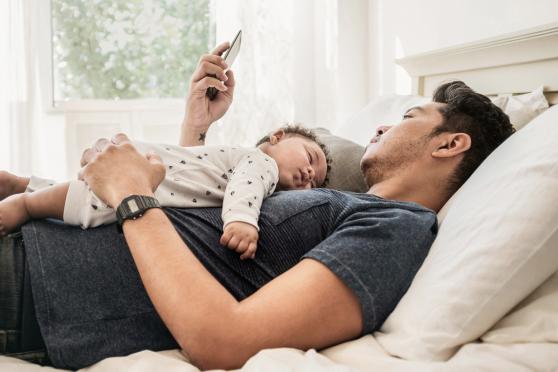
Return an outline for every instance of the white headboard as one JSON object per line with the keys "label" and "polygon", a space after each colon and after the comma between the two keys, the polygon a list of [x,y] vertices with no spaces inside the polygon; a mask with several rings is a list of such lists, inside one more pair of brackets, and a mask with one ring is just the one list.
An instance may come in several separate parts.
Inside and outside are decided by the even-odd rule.
{"label": "white headboard", "polygon": [[558,104],[558,22],[539,27],[500,36],[411,56],[396,60],[411,76],[413,80],[413,94],[428,95],[443,81],[458,79],[463,81],[477,91],[487,95],[506,93],[517,94],[531,91],[539,86],[543,85],[545,89],[545,94],[551,104]]}

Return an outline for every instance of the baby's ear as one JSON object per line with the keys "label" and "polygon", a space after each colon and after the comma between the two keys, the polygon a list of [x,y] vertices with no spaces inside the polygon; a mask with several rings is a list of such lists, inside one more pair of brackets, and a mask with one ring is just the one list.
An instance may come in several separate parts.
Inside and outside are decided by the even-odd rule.
{"label": "baby's ear", "polygon": [[280,129],[276,131],[270,136],[270,142],[271,144],[275,144],[281,140],[285,137],[285,133],[283,129]]}

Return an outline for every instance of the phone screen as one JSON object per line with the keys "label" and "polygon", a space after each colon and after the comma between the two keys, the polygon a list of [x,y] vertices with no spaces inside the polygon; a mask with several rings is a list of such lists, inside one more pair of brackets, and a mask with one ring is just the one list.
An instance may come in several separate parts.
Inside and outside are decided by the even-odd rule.
{"label": "phone screen", "polygon": [[223,57],[225,61],[228,65],[230,67],[236,58],[239,52],[241,44],[242,31],[240,30],[239,30],[232,42],[230,47],[225,53],[224,57]]}

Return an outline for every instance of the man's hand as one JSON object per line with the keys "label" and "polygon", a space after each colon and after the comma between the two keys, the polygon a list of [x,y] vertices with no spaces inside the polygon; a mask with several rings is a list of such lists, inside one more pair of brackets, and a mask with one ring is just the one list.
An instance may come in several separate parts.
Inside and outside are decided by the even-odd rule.
{"label": "man's hand", "polygon": [[[200,59],[197,67],[190,81],[190,90],[186,102],[186,111],[184,121],[182,125],[182,130],[180,142],[181,146],[187,146],[204,145],[205,135],[210,125],[223,116],[230,106],[232,102],[235,83],[233,71],[224,72],[228,67],[221,56],[224,51],[229,48],[229,42],[220,44],[211,54],[203,55]],[[209,87],[217,88],[218,92],[214,100],[209,100],[205,93]]]}
{"label": "man's hand", "polygon": [[240,259],[243,260],[249,258],[254,258],[257,246],[257,241],[259,236],[258,231],[254,226],[248,223],[238,221],[229,223],[225,226],[223,235],[220,240],[220,244],[234,250],[241,255]]}
{"label": "man's hand", "polygon": [[109,141],[105,139],[98,140],[93,149],[86,150],[82,157],[82,163],[86,164],[79,174],[79,179],[84,180],[95,194],[109,206],[116,208],[125,197],[135,194],[140,195],[152,195],[165,176],[165,168],[159,156],[154,154],[142,155],[134,148],[125,134],[118,134]]}
{"label": "man's hand", "polygon": [[87,148],[83,151],[82,156],[80,160],[80,165],[83,169],[97,154],[103,151],[105,147],[111,144],[111,141],[105,138],[100,138],[95,142],[91,148]]}

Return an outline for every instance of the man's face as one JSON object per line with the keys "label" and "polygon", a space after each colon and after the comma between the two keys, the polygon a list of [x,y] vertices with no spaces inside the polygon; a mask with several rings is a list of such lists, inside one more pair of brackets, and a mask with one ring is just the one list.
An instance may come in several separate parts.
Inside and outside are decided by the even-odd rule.
{"label": "man's face", "polygon": [[432,139],[429,135],[435,127],[442,123],[443,117],[439,110],[446,104],[432,102],[424,105],[411,108],[405,113],[401,122],[394,126],[381,126],[377,129],[376,134],[367,146],[361,161],[361,168],[369,186],[382,181],[415,164],[425,161],[430,158],[434,149]]}

